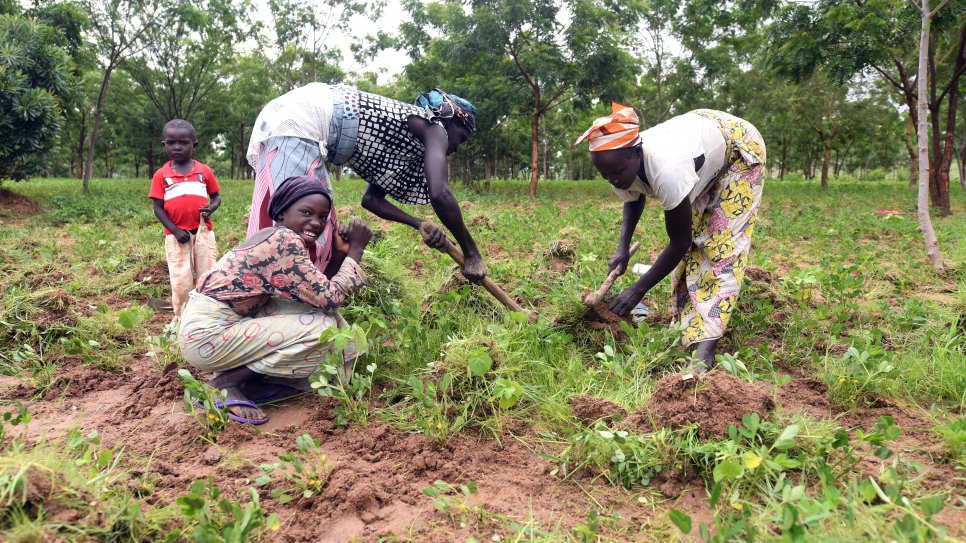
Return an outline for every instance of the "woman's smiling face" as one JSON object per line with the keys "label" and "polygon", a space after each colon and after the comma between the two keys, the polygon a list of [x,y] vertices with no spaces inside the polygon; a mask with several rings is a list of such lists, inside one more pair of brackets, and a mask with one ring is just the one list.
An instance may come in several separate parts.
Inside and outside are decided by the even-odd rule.
{"label": "woman's smiling face", "polygon": [[288,208],[279,214],[277,223],[295,232],[308,244],[312,244],[322,235],[330,210],[330,203],[328,198],[321,194],[310,194],[298,200]]}

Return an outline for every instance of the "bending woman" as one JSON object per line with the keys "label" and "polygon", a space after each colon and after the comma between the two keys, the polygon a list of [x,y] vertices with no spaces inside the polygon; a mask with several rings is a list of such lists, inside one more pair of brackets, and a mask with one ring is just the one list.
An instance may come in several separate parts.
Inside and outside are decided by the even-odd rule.
{"label": "bending woman", "polygon": [[631,287],[622,292],[609,306],[619,316],[626,316],[650,289],[674,270],[672,314],[686,327],[682,341],[686,347],[695,344],[699,363],[693,371],[705,371],[714,365],[716,347],[726,328],[738,297],[748,257],[756,217],[762,194],[766,154],[765,145],[758,131],[751,123],[723,112],[704,109],[683,114],[640,133],[638,117],[630,106],[613,103],[613,115],[598,119],[574,144],[588,138],[593,164],[625,204],[618,248],[609,265],[611,270],[628,266],[630,240],[642,214],[647,196],[657,198],[664,210],[666,229],[670,242],[647,272]]}
{"label": "bending woman", "polygon": [[[480,282],[487,273],[482,257],[466,227],[458,203],[449,187],[446,157],[458,150],[475,129],[476,109],[467,101],[436,89],[420,95],[415,106],[345,86],[311,83],[274,99],[261,110],[252,132],[247,157],[256,174],[248,231],[248,237],[270,225],[267,202],[282,181],[292,176],[305,175],[313,177],[327,187],[331,188],[325,163],[348,166],[369,184],[362,201],[363,207],[381,218],[406,224],[418,230],[424,221],[405,212],[385,199],[387,194],[402,204],[432,204],[437,215],[459,244],[465,257],[464,275],[471,281]],[[334,215],[318,241],[317,266],[328,271],[329,252],[337,226]],[[437,249],[445,249],[446,235],[442,229],[434,227],[422,238],[426,244]]]}
{"label": "bending woman", "polygon": [[[339,270],[330,279],[314,265],[311,253],[334,212],[330,192],[312,176],[287,179],[273,195],[267,210],[277,225],[259,231],[226,254],[200,278],[185,307],[178,336],[180,348],[187,361],[198,370],[217,373],[209,385],[226,391],[232,419],[260,425],[268,420],[254,401],[267,396],[282,383],[305,391],[308,379],[335,350],[333,345],[319,343],[320,334],[327,328],[349,326],[337,311],[350,294],[365,283],[366,277],[358,263],[373,233],[358,217],[350,223],[346,241],[335,235],[329,265]],[[351,376],[351,363],[357,355],[357,346],[350,342],[343,352],[347,374]]]}

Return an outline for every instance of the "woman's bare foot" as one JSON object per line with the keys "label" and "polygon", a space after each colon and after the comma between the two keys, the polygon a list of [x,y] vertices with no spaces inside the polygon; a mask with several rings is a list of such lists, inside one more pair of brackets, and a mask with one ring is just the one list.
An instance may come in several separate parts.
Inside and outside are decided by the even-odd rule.
{"label": "woman's bare foot", "polygon": [[[244,366],[224,372],[209,381],[207,385],[220,390],[224,390],[227,394],[227,400],[250,401],[241,390],[243,386],[259,385],[264,376]],[[228,408],[231,413],[238,417],[253,420],[264,419],[265,415],[259,408],[235,405]]]}

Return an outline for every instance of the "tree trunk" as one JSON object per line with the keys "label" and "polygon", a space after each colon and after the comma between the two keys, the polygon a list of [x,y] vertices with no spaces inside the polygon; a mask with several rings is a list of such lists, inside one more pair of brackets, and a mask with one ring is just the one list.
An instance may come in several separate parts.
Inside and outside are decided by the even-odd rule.
{"label": "tree trunk", "polygon": [[913,135],[916,130],[910,115],[906,127],[906,138],[905,143],[910,159],[910,172],[909,189],[917,187],[919,176],[919,165],[917,151],[913,141]]}
{"label": "tree trunk", "polygon": [[783,181],[786,171],[787,158],[788,138],[784,137],[781,139],[782,143],[782,151],[780,163],[779,177]]}
{"label": "tree trunk", "polygon": [[918,214],[919,225],[923,233],[928,257],[936,272],[943,272],[943,265],[936,236],[932,226],[929,211],[929,187],[930,169],[928,151],[927,104],[927,55],[929,48],[929,23],[930,17],[929,0],[922,0],[922,5],[920,9],[921,19],[921,34],[917,82],[918,86],[918,149],[919,171]]}
{"label": "tree trunk", "polygon": [[964,191],[966,191],[966,115],[964,115],[963,120],[964,133],[963,136],[963,143],[957,155],[957,159],[960,182]]}
{"label": "tree trunk", "polygon": [[83,178],[84,153],[86,140],[87,125],[82,116],[81,130],[80,131],[77,150],[77,178],[81,181]]}
{"label": "tree trunk", "polygon": [[105,72],[95,109],[94,116],[87,153],[86,164],[84,172],[83,185],[83,193],[87,193],[90,181],[92,177],[93,158],[103,106],[111,75],[117,61],[117,57],[116,52],[112,51]]}
{"label": "tree trunk", "polygon": [[531,198],[535,197],[537,187],[539,172],[539,153],[538,138],[539,118],[540,112],[536,105],[532,116],[531,129],[532,148],[531,165],[531,178],[529,188],[529,194]]}
{"label": "tree trunk", "polygon": [[153,146],[149,146],[147,153],[147,162],[149,175],[152,175],[156,171],[155,166],[154,158],[155,158]]}
{"label": "tree trunk", "polygon": [[824,145],[824,151],[821,175],[821,185],[823,189],[828,189],[828,173],[831,155],[831,139],[824,139],[823,143]]}

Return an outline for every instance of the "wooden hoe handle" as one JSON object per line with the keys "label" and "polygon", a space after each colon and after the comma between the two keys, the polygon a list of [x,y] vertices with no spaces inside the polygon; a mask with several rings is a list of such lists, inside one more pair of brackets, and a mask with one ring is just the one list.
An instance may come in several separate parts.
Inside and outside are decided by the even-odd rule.
{"label": "wooden hoe handle", "polygon": [[[525,314],[531,322],[537,322],[538,315],[535,312],[525,309],[518,304],[487,276],[483,280],[482,285],[489,293],[507,308],[513,311]],[[464,256],[460,250],[456,247],[452,241],[447,238],[445,251],[461,268],[466,266]],[[425,235],[424,227],[432,224],[428,221],[424,221],[419,230],[421,234]]]}
{"label": "wooden hoe handle", "polygon": [[[623,270],[616,268],[611,271],[602,285],[597,291],[587,296],[584,301],[585,307],[594,307],[601,301],[618,277],[624,273],[627,267]],[[640,247],[640,241],[633,244],[629,251],[628,267],[630,264],[630,259]]]}

